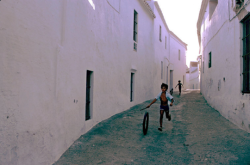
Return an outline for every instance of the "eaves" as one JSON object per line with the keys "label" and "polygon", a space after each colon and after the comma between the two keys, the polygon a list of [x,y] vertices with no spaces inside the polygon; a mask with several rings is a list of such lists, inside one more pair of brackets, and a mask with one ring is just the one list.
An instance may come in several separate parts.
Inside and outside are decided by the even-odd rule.
{"label": "eaves", "polygon": [[153,11],[149,5],[146,1],[149,1],[147,0],[140,0],[144,5],[145,6],[147,10],[153,18],[157,18],[156,17]]}
{"label": "eaves", "polygon": [[209,0],[203,0],[201,6],[198,19],[197,24],[197,32],[199,44],[200,46],[201,40],[201,36],[200,32],[201,26],[204,16],[204,15],[206,11],[206,10]]}

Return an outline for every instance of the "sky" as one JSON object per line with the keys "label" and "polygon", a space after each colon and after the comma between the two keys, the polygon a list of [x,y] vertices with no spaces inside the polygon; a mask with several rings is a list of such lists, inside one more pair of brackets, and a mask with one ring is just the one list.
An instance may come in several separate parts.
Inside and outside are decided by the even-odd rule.
{"label": "sky", "polygon": [[158,1],[160,7],[165,18],[167,24],[170,30],[176,34],[179,38],[187,44],[186,61],[187,66],[189,67],[190,63],[190,61],[196,61],[197,57],[199,54],[199,46],[197,34],[197,28],[196,26],[198,18],[202,0],[196,0],[192,1],[186,0],[156,0],[154,1]]}

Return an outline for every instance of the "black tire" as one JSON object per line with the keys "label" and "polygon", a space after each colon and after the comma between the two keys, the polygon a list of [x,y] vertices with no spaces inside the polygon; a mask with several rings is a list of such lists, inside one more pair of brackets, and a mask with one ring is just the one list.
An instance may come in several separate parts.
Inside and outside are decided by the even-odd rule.
{"label": "black tire", "polygon": [[143,131],[144,135],[146,135],[148,130],[149,117],[149,113],[147,111],[144,115],[143,122]]}

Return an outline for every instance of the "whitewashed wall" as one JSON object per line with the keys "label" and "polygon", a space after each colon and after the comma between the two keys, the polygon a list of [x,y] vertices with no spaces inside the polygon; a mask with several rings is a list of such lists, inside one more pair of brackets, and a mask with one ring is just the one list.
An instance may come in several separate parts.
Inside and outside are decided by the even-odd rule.
{"label": "whitewashed wall", "polygon": [[[155,25],[158,20],[154,20],[153,16],[140,0],[129,1],[117,0],[100,1],[60,0],[49,1],[27,0],[20,1],[14,0],[0,1],[0,77],[0,103],[1,107],[0,128],[0,164],[12,164],[27,165],[50,164],[57,160],[68,147],[81,135],[85,133],[102,120],[106,119],[115,114],[123,111],[134,105],[153,98],[160,89],[160,85],[163,80],[159,76],[161,71],[158,59],[163,60],[165,50],[162,47],[162,57],[155,55],[154,43]],[[93,70],[93,108],[90,120],[85,121],[86,74],[86,70]],[[134,10],[138,11],[138,48],[137,52],[133,50],[133,24]],[[134,91],[134,101],[130,103],[130,78],[131,72],[135,72]]]}
{"label": "whitewashed wall", "polygon": [[[1,76],[1,118],[0,123],[1,127],[0,136],[0,164],[49,164],[57,160],[64,151],[81,135],[86,132],[99,122],[134,105],[154,97],[153,89],[154,85],[151,80],[153,79],[153,57],[153,18],[139,1],[120,1],[119,11],[116,10],[105,1],[94,0],[95,10],[88,1],[71,1],[67,0],[43,1],[34,1],[26,0],[22,1],[10,0],[1,2],[0,9],[0,22]],[[90,121],[85,121],[85,107],[86,70],[94,71],[93,114]],[[138,40],[138,52],[133,51],[133,20],[134,8],[138,13],[139,19]],[[134,101],[130,103],[130,79],[131,69],[135,70],[135,92]]]}
{"label": "whitewashed wall", "polygon": [[197,64],[197,67],[192,67],[191,65],[191,61],[190,63],[190,67],[189,72],[190,70],[189,75],[189,89],[200,89],[199,73],[199,68]]}
{"label": "whitewashed wall", "polygon": [[[173,69],[173,83],[174,91],[179,91],[178,87],[176,88],[175,88],[178,83],[178,82],[180,79],[182,84],[183,83],[183,79],[185,79],[186,71],[186,47],[176,38],[171,33],[170,38],[170,60],[172,64],[173,62],[173,67],[170,69]],[[179,52],[180,49],[180,61],[178,57]],[[186,89],[186,86],[185,87]]]}
{"label": "whitewashed wall", "polygon": [[[154,89],[155,89],[155,95],[157,95],[161,90],[160,86],[161,86],[162,83],[166,83],[168,84],[169,79],[169,75],[167,72],[167,67],[170,67],[170,39],[169,30],[167,24],[166,24],[160,8],[157,2],[154,2],[154,12],[156,17],[154,20],[154,67],[155,65],[154,72],[154,84],[157,84]],[[162,73],[161,72],[161,62],[163,62],[163,73]],[[161,27],[161,41],[160,38],[160,25]],[[167,38],[165,41],[165,37]],[[162,75],[160,74],[163,74],[163,77]]]}
{"label": "whitewashed wall", "polygon": [[[169,91],[171,90],[170,83],[171,80],[170,75],[170,70],[173,70],[173,88],[178,82],[178,80],[185,81],[186,73],[186,45],[182,42],[181,42],[179,38],[173,34],[168,27],[165,21],[160,8],[157,2],[154,2],[155,6],[154,11],[156,17],[154,21],[154,32],[155,60],[156,65],[155,72],[155,84],[167,83],[169,86]],[[161,61],[163,61],[163,75],[162,80],[161,77]],[[182,51],[181,52],[181,57],[179,61],[178,59],[178,50]],[[160,25],[161,27],[161,42],[159,37],[160,31]],[[156,90],[160,90],[160,85],[158,85]],[[175,89],[174,87],[174,90],[178,90],[177,88]],[[159,77],[161,80],[159,82]],[[165,38],[166,36],[166,40],[165,42]],[[166,43],[166,48],[165,46]]]}
{"label": "whitewashed wall", "polygon": [[[201,68],[201,91],[204,96],[210,105],[216,109],[225,117],[246,131],[250,132],[250,94],[242,94],[242,79],[241,75],[242,65],[242,44],[241,40],[242,36],[242,25],[240,22],[250,9],[249,4],[237,17],[232,9],[231,1],[219,1],[210,21],[208,12],[205,13],[201,28],[201,52],[204,64]],[[212,67],[208,69],[208,56],[209,52],[212,52]],[[230,6],[230,12],[228,9]],[[203,68],[204,66],[204,74],[203,72]]]}

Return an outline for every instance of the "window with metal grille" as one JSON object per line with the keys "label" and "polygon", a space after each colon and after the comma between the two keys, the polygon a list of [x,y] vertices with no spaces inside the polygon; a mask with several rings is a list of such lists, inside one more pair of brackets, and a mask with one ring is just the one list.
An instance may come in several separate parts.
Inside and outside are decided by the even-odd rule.
{"label": "window with metal grille", "polygon": [[134,73],[131,73],[131,77],[130,88],[130,101],[131,103],[134,99]]}
{"label": "window with metal grille", "polygon": [[209,54],[208,67],[211,68],[212,64],[212,52],[209,53]]}
{"label": "window with metal grille", "polygon": [[161,38],[161,25],[159,28],[159,40],[162,41]]}
{"label": "window with metal grille", "polygon": [[250,93],[250,16],[243,21],[243,39],[242,37],[243,45],[243,57],[242,55],[243,61],[243,74],[242,72],[243,78],[243,93]]}
{"label": "window with metal grille", "polygon": [[138,14],[134,9],[134,19],[133,34],[134,46],[134,50],[137,50],[137,45],[138,39],[137,35],[138,37]]}

